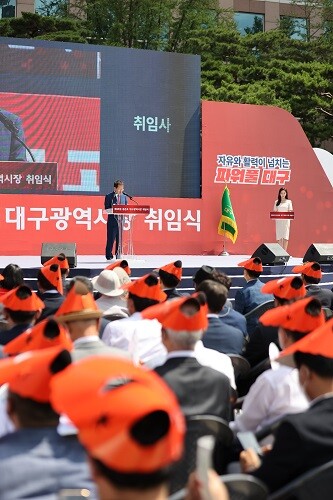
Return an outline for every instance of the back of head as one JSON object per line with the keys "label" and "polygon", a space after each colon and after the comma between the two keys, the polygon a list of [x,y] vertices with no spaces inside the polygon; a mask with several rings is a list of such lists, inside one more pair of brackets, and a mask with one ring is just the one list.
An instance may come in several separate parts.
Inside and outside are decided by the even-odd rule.
{"label": "back of head", "polygon": [[228,295],[228,291],[226,287],[222,284],[215,281],[209,280],[205,280],[198,286],[197,291],[205,293],[208,308],[211,313],[218,314],[222,309],[226,302]]}
{"label": "back of head", "polygon": [[140,312],[149,307],[153,305],[157,304],[166,300],[166,294],[162,291],[159,278],[156,274],[152,273],[146,275],[132,283],[124,286],[128,289],[128,298],[133,302],[134,308],[136,312]]}
{"label": "back of head", "polygon": [[24,282],[23,272],[20,266],[12,263],[7,265],[1,273],[4,279],[0,281],[0,287],[5,289],[7,290],[11,290],[16,287],[23,284]]}
{"label": "back of head", "polygon": [[211,266],[205,265],[198,269],[193,277],[193,281],[195,284],[196,289],[202,281],[209,279],[212,279],[212,275],[215,270],[215,268]]}
{"label": "back of head", "polygon": [[166,288],[174,288],[180,283],[182,275],[182,261],[178,260],[174,262],[166,265],[162,267],[158,270],[159,278],[160,276],[161,281]]}

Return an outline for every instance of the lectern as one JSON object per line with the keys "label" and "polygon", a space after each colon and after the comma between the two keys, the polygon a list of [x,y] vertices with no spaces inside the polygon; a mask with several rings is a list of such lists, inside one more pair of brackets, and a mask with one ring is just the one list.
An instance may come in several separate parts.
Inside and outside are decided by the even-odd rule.
{"label": "lectern", "polygon": [[150,206],[146,205],[129,205],[115,204],[112,208],[104,210],[108,214],[112,214],[116,216],[118,222],[119,232],[119,242],[117,258],[121,258],[123,253],[123,234],[124,218],[128,215],[130,218],[130,223],[128,243],[128,250],[127,255],[132,256],[134,255],[133,244],[133,230],[134,216],[139,215],[146,215],[150,213]]}

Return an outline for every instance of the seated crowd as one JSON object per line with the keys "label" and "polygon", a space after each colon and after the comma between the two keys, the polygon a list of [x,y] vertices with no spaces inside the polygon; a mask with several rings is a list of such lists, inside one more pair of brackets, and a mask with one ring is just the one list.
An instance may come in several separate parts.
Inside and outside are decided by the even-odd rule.
{"label": "seated crowd", "polygon": [[[193,276],[194,294],[183,293],[179,285],[182,279],[182,261],[176,260],[133,281],[127,260],[115,261],[91,280],[83,276],[71,277],[66,255],[60,254],[46,262],[36,275],[37,293],[26,285],[21,268],[9,263],[0,276],[0,457],[1,463],[0,498],[17,500],[26,498],[55,499],[66,489],[81,491],[83,497],[104,500],[162,500],[187,483],[186,499],[207,499],[202,482],[193,472],[195,461],[187,462],[191,423],[198,417],[208,416],[223,428],[228,442],[215,430],[216,445],[212,455],[213,468],[208,475],[211,500],[227,500],[230,494],[217,476],[236,470],[256,477],[273,493],[304,473],[333,459],[333,321],[329,313],[333,307],[333,292],[319,286],[323,271],[316,261],[293,268],[294,275],[262,282],[259,278],[263,270],[261,259],[255,257],[240,263],[247,284],[236,292],[234,306],[228,296],[231,285],[230,276],[205,264]],[[238,432],[256,432],[268,427],[261,457],[251,448],[243,450],[237,436]],[[246,315],[269,300],[271,308],[259,316]],[[175,483],[181,469],[186,471],[182,485]]]}

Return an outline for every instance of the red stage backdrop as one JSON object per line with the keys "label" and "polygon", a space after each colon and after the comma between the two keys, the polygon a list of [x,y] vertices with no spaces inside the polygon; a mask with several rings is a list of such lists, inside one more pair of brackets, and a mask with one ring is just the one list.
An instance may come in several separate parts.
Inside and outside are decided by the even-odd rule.
{"label": "red stage backdrop", "polygon": [[[312,242],[333,242],[333,205],[332,186],[297,120],[292,115],[276,107],[202,102],[202,199],[135,198],[141,204],[150,205],[152,209],[149,216],[135,216],[133,230],[134,254],[219,254],[222,249],[222,237],[216,233],[221,213],[221,198],[224,186],[228,184],[239,233],[236,243],[227,240],[227,251],[232,254],[251,254],[262,242],[275,242],[275,223],[268,218],[279,188],[285,186],[293,203],[296,218],[291,223],[289,252],[294,256],[302,257]],[[79,254],[104,254],[106,225],[106,216],[103,212],[104,197],[76,195],[29,195],[1,194],[0,219],[3,232],[2,255],[40,255],[42,242],[76,242]],[[46,149],[45,161],[57,161],[61,168],[59,185],[80,183],[80,171],[85,168],[95,169],[98,178],[98,164],[79,164],[67,174],[67,150],[96,150],[97,131],[88,135],[80,124],[80,130],[85,136],[70,133],[74,128],[67,126],[67,134],[62,133],[70,114],[76,123],[88,113],[94,123],[98,122],[99,100],[75,98],[75,114],[70,106],[64,106],[46,135],[34,125],[25,126],[27,143],[34,148]],[[16,101],[8,110],[21,115],[24,124],[29,112],[22,102]],[[63,142],[61,154],[57,152],[57,144],[54,137]],[[126,223],[125,232],[125,255],[129,231]],[[125,179],[126,189],[134,196],[130,188],[130,179]],[[51,106],[53,100],[45,99],[45,105]],[[111,190],[112,186],[105,186],[105,193]],[[86,127],[91,132],[91,121]]]}

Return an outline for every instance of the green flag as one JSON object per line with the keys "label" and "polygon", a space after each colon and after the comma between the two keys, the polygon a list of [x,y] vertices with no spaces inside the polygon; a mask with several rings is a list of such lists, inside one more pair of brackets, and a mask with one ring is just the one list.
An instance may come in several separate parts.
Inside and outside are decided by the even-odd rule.
{"label": "green flag", "polygon": [[223,192],[222,199],[222,214],[219,223],[218,230],[218,234],[223,235],[225,234],[228,238],[230,238],[233,243],[236,241],[238,234],[237,224],[235,218],[230,198],[229,188],[226,186]]}

